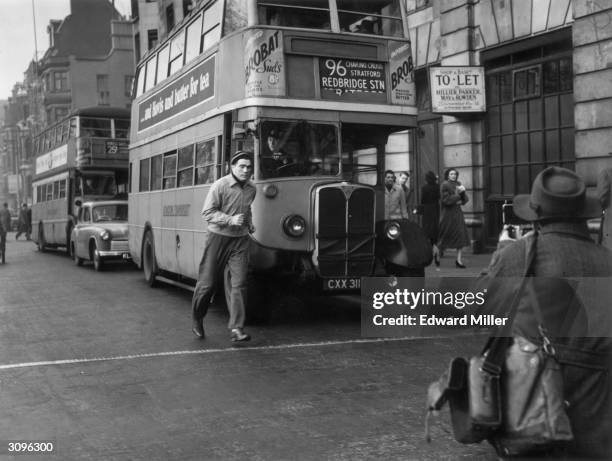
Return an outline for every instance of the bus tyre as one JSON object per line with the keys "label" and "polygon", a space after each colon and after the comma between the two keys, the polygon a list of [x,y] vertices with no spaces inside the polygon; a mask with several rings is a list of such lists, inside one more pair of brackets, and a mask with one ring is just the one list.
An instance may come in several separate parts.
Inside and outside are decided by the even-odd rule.
{"label": "bus tyre", "polygon": [[76,266],[81,266],[83,263],[83,259],[77,256],[75,248],[75,243],[73,242],[71,242],[70,247],[71,254],[73,261]]}
{"label": "bus tyre", "polygon": [[[249,273],[247,284],[247,297],[245,309],[245,319],[246,323],[251,325],[256,324],[261,324],[269,322],[271,315],[271,308],[272,298],[266,299],[266,283],[263,277],[258,277]],[[224,291],[226,304],[229,307],[231,299],[231,274],[227,265],[224,270]]]}
{"label": "bus tyre", "polygon": [[103,269],[104,263],[95,244],[93,244],[93,263],[95,271],[99,272]]}
{"label": "bus tyre", "polygon": [[156,262],[155,250],[153,237],[150,231],[146,231],[143,241],[142,258],[142,265],[146,283],[151,287],[156,287],[156,277],[158,270]]}

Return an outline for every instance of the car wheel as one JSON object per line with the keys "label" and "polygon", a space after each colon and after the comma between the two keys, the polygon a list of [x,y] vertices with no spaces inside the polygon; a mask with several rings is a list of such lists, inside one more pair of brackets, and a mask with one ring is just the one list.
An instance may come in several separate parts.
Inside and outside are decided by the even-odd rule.
{"label": "car wheel", "polygon": [[94,243],[93,252],[93,263],[95,271],[101,271],[103,268],[103,264],[104,266],[103,260],[100,256],[99,252]]}
{"label": "car wheel", "polygon": [[146,283],[151,287],[156,286],[156,276],[158,272],[158,268],[156,262],[155,249],[153,237],[151,231],[146,231],[143,241],[142,260],[143,270]]}
{"label": "car wheel", "polygon": [[83,259],[77,256],[76,252],[75,243],[73,242],[71,242],[70,247],[71,255],[73,259],[74,264],[77,266],[81,266],[83,263]]}

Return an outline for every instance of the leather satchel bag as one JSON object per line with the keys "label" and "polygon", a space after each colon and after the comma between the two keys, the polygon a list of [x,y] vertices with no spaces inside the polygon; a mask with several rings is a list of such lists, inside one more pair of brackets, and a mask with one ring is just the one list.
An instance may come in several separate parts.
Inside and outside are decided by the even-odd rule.
{"label": "leather satchel bag", "polygon": [[[528,250],[526,268],[519,288],[515,294],[509,314],[509,320],[496,337],[490,338],[482,354],[467,360],[460,358],[452,359],[445,386],[443,380],[430,386],[430,402],[428,419],[432,412],[441,409],[445,402],[449,402],[454,437],[459,442],[469,444],[488,439],[500,456],[515,456],[550,450],[558,444],[572,439],[571,426],[565,410],[561,369],[555,357],[555,351],[547,337],[542,322],[542,315],[535,295],[530,291],[531,299],[539,324],[542,346],[538,346],[521,337],[511,337],[511,327],[518,308],[519,301],[527,285],[535,257],[536,236]],[[431,392],[437,383],[441,391]]]}
{"label": "leather satchel bag", "polygon": [[501,427],[490,439],[498,454],[505,457],[529,455],[553,451],[574,438],[563,394],[563,377],[561,367],[557,359],[557,353],[547,336],[543,323],[543,316],[536,296],[531,285],[528,289],[532,306],[538,320],[541,345],[537,345],[520,336],[514,336],[512,345],[508,348],[502,376],[502,406],[503,422]]}

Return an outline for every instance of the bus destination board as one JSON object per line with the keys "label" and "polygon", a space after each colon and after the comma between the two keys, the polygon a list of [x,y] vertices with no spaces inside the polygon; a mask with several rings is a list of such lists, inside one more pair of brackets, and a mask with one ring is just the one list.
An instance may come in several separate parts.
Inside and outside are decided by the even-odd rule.
{"label": "bus destination board", "polygon": [[155,125],[196,105],[212,98],[215,91],[215,56],[213,56],[198,65],[164,88],[138,105],[138,130],[140,131]]}
{"label": "bus destination board", "polygon": [[321,57],[319,61],[319,81],[322,99],[335,99],[372,102],[386,102],[386,96],[385,65],[380,62],[328,57]]}

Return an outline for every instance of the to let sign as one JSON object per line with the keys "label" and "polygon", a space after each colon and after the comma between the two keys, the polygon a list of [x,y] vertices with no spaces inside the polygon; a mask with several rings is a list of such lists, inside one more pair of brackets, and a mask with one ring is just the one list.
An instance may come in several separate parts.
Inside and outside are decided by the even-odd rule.
{"label": "to let sign", "polygon": [[430,68],[430,81],[432,108],[432,112],[437,113],[459,113],[482,112],[486,111],[484,67],[458,66],[456,67],[434,67]]}

